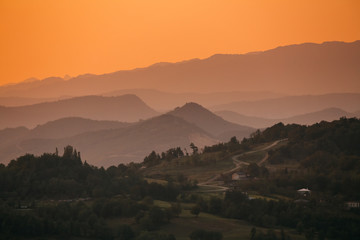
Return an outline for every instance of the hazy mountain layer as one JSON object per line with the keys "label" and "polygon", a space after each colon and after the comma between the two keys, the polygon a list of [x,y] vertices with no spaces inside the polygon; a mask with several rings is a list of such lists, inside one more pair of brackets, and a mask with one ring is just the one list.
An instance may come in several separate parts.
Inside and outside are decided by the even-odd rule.
{"label": "hazy mountain layer", "polygon": [[117,96],[125,94],[135,94],[143,100],[150,106],[160,111],[168,111],[182,105],[187,102],[195,102],[200,104],[206,107],[238,101],[251,101],[272,98],[282,97],[285,95],[276,93],[268,92],[259,92],[261,91],[253,92],[236,91],[226,92],[200,93],[191,92],[177,93],[173,93],[161,91],[150,89],[124,89],[126,90],[121,90],[109,92],[101,95],[108,96]]}
{"label": "hazy mountain layer", "polygon": [[250,116],[245,115],[232,111],[224,110],[222,111],[216,111],[215,114],[230,122],[236,123],[242,125],[246,125],[251,127],[260,129],[263,128],[268,127],[273,125],[277,120],[265,118]]}
{"label": "hazy mountain layer", "polygon": [[88,118],[96,120],[112,120],[126,122],[135,122],[141,119],[146,119],[158,115],[158,113],[145,104],[141,99],[134,95],[124,95],[117,97],[110,97],[90,96],[80,97],[26,106],[14,107],[0,107],[0,128],[23,126],[31,128],[39,124],[41,124],[61,118],[68,117],[79,117]]}
{"label": "hazy mountain layer", "polygon": [[[16,157],[26,153],[40,154],[43,152],[54,152],[56,147],[61,148],[69,144],[74,146],[81,152],[83,152],[82,157],[90,163],[100,166],[111,166],[109,165],[133,161],[138,162],[142,161],[144,157],[154,150],[159,151],[164,151],[170,148],[179,146],[183,148],[189,148],[189,144],[192,142],[200,148],[206,145],[210,145],[219,142],[203,130],[196,126],[174,116],[166,114],[123,128],[111,129],[87,132],[74,136],[57,139],[53,137],[49,138],[42,138],[36,137],[41,127],[43,129],[48,128],[47,132],[56,132],[49,129],[53,123],[45,125],[33,130],[22,129],[13,129],[16,135],[13,140],[4,144],[0,142],[0,156],[1,162],[7,162]],[[0,131],[0,136],[10,135],[11,129]],[[31,139],[31,134],[36,135]]]}
{"label": "hazy mountain layer", "polygon": [[102,130],[109,129],[115,129],[127,127],[131,125],[130,123],[126,123],[115,121],[100,121],[87,119],[76,117],[69,118],[64,118],[46,123],[38,126],[31,130],[30,138],[62,138],[74,136],[82,133]]}
{"label": "hazy mountain layer", "polygon": [[304,125],[309,125],[317,123],[323,121],[332,121],[337,120],[342,117],[348,117],[346,118],[357,117],[359,116],[355,114],[347,112],[337,108],[329,108],[323,110],[295,116],[289,118],[279,119],[270,119],[257,117],[253,117],[240,114],[235,112],[229,111],[219,111],[215,113],[228,121],[233,122],[238,124],[247,125],[256,128],[264,128],[269,127],[277,123],[281,122],[285,124],[290,124],[294,123]]}
{"label": "hazy mountain layer", "polygon": [[0,156],[1,162],[7,162],[16,157],[26,153],[40,154],[43,152],[54,152],[56,148],[62,148],[67,145],[72,145],[79,151],[85,153],[81,156],[92,164],[107,166],[120,163],[133,161],[137,162],[142,161],[144,157],[154,150],[159,152],[167,150],[174,147],[189,148],[191,141],[200,148],[218,143],[220,141],[228,141],[231,137],[236,136],[240,139],[244,137],[248,137],[255,129],[228,122],[199,105],[195,103],[189,103],[169,113],[132,124],[108,121],[97,121],[80,118],[66,118],[53,121],[47,123],[30,130],[23,127],[19,128],[7,129],[0,131]]}
{"label": "hazy mountain layer", "polygon": [[245,115],[263,118],[282,119],[317,111],[323,110],[327,108],[340,108],[347,112],[356,112],[360,107],[360,94],[353,93],[345,93],[343,94],[308,95],[302,96],[293,96],[255,101],[249,101],[235,102],[211,107],[210,109],[214,111],[222,111],[226,110],[236,112]]}

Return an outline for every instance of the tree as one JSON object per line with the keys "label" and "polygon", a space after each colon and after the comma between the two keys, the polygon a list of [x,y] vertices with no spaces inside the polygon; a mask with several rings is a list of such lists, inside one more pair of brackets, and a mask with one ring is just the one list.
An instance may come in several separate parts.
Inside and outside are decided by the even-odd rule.
{"label": "tree", "polygon": [[222,233],[214,231],[196,230],[192,232],[191,233],[189,236],[191,240],[221,240],[223,238]]}
{"label": "tree", "polygon": [[299,234],[302,234],[304,229],[304,226],[302,222],[300,220],[297,224],[296,229]]}
{"label": "tree", "polygon": [[250,235],[250,240],[255,240],[256,232],[256,228],[253,227],[251,230]]}
{"label": "tree", "polygon": [[160,163],[160,156],[154,151],[152,151],[149,155],[145,157],[143,162],[146,167],[148,167],[156,165]]}
{"label": "tree", "polygon": [[260,173],[260,167],[255,163],[250,163],[247,167],[247,172],[250,177],[258,177]]}
{"label": "tree", "polygon": [[190,145],[190,147],[193,151],[193,155],[197,154],[198,152],[198,148],[199,147],[195,146],[195,144],[191,142]]}
{"label": "tree", "polygon": [[176,238],[171,234],[162,233],[154,232],[143,232],[135,239],[138,240],[176,240]]}
{"label": "tree", "polygon": [[177,203],[172,203],[171,206],[171,210],[174,216],[179,217],[180,213],[181,215],[182,209],[181,205],[178,201]]}
{"label": "tree", "polygon": [[67,158],[69,159],[73,157],[73,147],[69,145],[65,147],[64,148],[63,158]]}
{"label": "tree", "polygon": [[313,240],[315,235],[314,229],[310,228],[312,229],[310,229],[305,232],[305,236],[307,240]]}
{"label": "tree", "polygon": [[200,213],[200,206],[196,204],[193,208],[192,206],[191,213],[191,214],[195,215],[197,218]]}
{"label": "tree", "polygon": [[229,143],[234,144],[239,144],[239,142],[236,137],[237,136],[235,136],[231,138]]}
{"label": "tree", "polygon": [[134,238],[135,236],[135,234],[132,229],[129,225],[120,225],[118,228],[117,232],[117,236],[119,239],[126,240],[130,240]]}

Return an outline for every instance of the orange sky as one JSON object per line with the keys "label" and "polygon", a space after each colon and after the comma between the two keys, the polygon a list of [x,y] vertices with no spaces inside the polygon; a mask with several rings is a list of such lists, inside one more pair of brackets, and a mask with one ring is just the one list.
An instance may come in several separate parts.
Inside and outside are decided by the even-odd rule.
{"label": "orange sky", "polygon": [[205,58],[216,53],[245,53],[251,51],[265,50],[282,45],[307,42],[318,42],[338,40],[348,42],[360,39],[360,0],[199,0],[51,0],[0,0],[0,85],[12,82],[18,82],[30,77],[43,78],[50,76],[63,76],[67,74],[74,76],[86,73],[98,74],[120,70],[146,66],[161,61],[174,62],[194,58]]}

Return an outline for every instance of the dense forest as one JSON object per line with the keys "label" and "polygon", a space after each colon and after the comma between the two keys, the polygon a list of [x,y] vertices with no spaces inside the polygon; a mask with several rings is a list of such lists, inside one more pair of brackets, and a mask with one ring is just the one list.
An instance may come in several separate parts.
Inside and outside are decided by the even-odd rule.
{"label": "dense forest", "polygon": [[111,239],[115,237],[122,239],[133,239],[134,233],[132,229],[126,225],[116,231],[107,228],[104,219],[116,217],[136,217],[143,230],[154,230],[174,216],[171,210],[164,210],[141,201],[146,198],[150,199],[154,198],[169,201],[175,201],[183,187],[182,183],[188,186],[184,180],[179,184],[171,183],[164,185],[146,182],[138,172],[141,165],[132,163],[127,165],[112,166],[106,169],[95,167],[81,161],[80,155],[72,146],[68,146],[64,150],[64,154],[60,157],[58,153],[50,154],[44,154],[38,157],[28,154],[10,162],[7,166],[1,165],[0,170],[0,192],[1,196],[0,209],[1,214],[0,225],[0,231],[3,236],[9,236],[13,234],[25,236],[48,236],[54,235],[90,237],[105,239]]}
{"label": "dense forest", "polygon": [[360,189],[360,121],[354,118],[350,119],[343,118],[339,120],[331,122],[321,122],[308,127],[297,125],[286,125],[279,124],[256,135],[249,141],[266,141],[276,136],[275,138],[288,138],[288,144],[278,149],[269,151],[269,162],[271,165],[292,164],[298,164],[298,168],[289,174],[289,170],[284,167],[284,171],[278,171],[276,176],[273,176],[272,180],[269,184],[273,184],[284,189],[291,187],[299,188],[306,186],[321,194],[324,199],[335,199],[352,201],[360,199],[360,193],[354,189]]}
{"label": "dense forest", "polygon": [[[322,122],[309,126],[277,124],[263,131],[258,131],[239,142],[234,136],[227,142],[199,149],[194,144],[190,145],[191,153],[176,147],[162,153],[151,152],[141,163],[122,164],[105,169],[92,166],[82,160],[79,152],[71,146],[65,147],[63,154],[59,155],[58,150],[38,156],[28,154],[11,161],[7,166],[0,164],[0,238],[12,238],[59,237],[63,238],[78,237],[85,239],[175,239],[174,235],[162,232],[162,227],[178,217],[182,210],[182,204],[192,204],[191,214],[196,217],[203,212],[226,218],[244,220],[257,227],[270,229],[266,234],[254,227],[249,234],[249,239],[291,239],[282,230],[280,235],[271,229],[291,228],[307,239],[360,239],[360,209],[349,209],[344,206],[347,201],[360,201],[360,175],[360,119],[342,119],[331,122]],[[175,176],[165,174],[158,177],[164,182],[148,181],[145,171],[162,164],[173,164],[178,167],[203,167],[207,165],[215,165],[234,155],[248,151],[259,145],[277,140],[283,140],[287,143],[268,151],[269,156],[266,165],[253,162],[247,165],[244,170],[247,174],[247,180],[235,182],[225,180],[226,176],[222,176],[229,191],[222,195],[208,197],[196,192],[197,181],[180,172]],[[223,239],[222,233],[200,229],[189,234],[189,239]],[[312,192],[311,196],[299,197],[296,190],[307,186]],[[108,224],[110,219],[123,219],[124,223],[115,228]],[[170,203],[169,207],[161,207],[154,204],[154,200],[162,200]],[[252,199],[248,196],[251,191],[269,198]],[[135,223],[131,225],[127,219],[131,219]]]}

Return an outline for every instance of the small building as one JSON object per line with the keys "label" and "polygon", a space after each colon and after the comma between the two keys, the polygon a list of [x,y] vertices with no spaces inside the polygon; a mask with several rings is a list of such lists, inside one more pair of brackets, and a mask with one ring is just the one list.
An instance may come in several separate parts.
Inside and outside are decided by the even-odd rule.
{"label": "small building", "polygon": [[346,202],[345,204],[346,208],[350,209],[353,208],[360,208],[360,202],[357,202],[353,201],[351,202]]}
{"label": "small building", "polygon": [[310,196],[311,192],[308,188],[303,188],[298,190],[297,189],[298,194],[304,197]]}
{"label": "small building", "polygon": [[239,171],[241,172],[236,172],[232,174],[231,179],[234,180],[234,181],[247,179],[247,177],[246,173]]}

